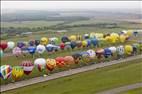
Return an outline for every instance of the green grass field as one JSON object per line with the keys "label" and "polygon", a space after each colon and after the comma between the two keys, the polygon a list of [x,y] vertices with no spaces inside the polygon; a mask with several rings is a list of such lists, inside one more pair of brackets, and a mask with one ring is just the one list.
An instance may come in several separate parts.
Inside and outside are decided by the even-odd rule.
{"label": "green grass field", "polygon": [[128,91],[122,92],[119,94],[142,94],[142,87],[140,88],[133,89]]}
{"label": "green grass field", "polygon": [[63,23],[65,21],[25,21],[21,22],[2,22],[1,25],[3,27],[30,27],[28,28],[38,27],[51,26],[56,25],[60,23]]}
{"label": "green grass field", "polygon": [[97,92],[98,92],[109,89],[119,87],[124,85],[133,84],[138,82],[142,82],[142,80],[140,76],[141,75],[142,67],[142,59],[138,59],[140,60],[130,61],[129,63],[125,62],[107,67],[102,68],[91,71],[86,72],[70,76],[57,79],[46,82],[40,83],[34,85],[28,86],[13,90],[1,93],[4,94],[42,94],[46,94],[44,93],[51,94],[94,94]]}

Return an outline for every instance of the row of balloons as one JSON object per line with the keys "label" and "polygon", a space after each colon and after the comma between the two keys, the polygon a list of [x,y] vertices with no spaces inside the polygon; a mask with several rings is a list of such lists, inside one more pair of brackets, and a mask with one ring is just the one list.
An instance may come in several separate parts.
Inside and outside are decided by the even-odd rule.
{"label": "row of balloons", "polygon": [[60,57],[58,57],[54,59],[49,58],[47,59],[42,58],[38,58],[34,60],[34,65],[31,60],[30,62],[29,60],[23,61],[22,62],[20,65],[21,66],[15,66],[11,67],[10,65],[2,65],[0,68],[0,77],[5,80],[11,77],[12,77],[13,80],[17,80],[23,76],[24,74],[29,75],[32,71],[35,65],[40,72],[44,70],[46,67],[49,71],[53,71],[52,70],[57,67],[56,66],[60,68],[64,67],[65,65],[78,64],[82,59],[84,62],[88,62],[96,57],[100,60],[104,57],[106,58],[111,57],[116,53],[120,56],[123,56],[124,54],[131,55],[135,52],[136,53],[138,53],[138,49],[139,51],[141,48],[141,52],[142,50],[142,44],[140,49],[140,45],[137,43],[136,43],[132,45],[124,45],[126,46],[121,45],[116,47],[112,46],[114,47],[103,48],[99,48],[95,51],[91,49],[83,52],[79,52],[74,54],[70,56]]}
{"label": "row of balloons", "polygon": [[[116,33],[106,34],[105,35],[101,33],[92,33],[89,35],[90,34],[86,34],[84,35],[85,39],[84,37],[85,40],[80,41],[81,37],[81,36],[77,35],[79,36],[72,35],[68,38],[67,36],[63,36],[61,39],[62,41],[59,45],[55,45],[55,43],[52,43],[58,41],[59,39],[55,37],[50,39],[50,44],[48,44],[48,39],[46,37],[42,37],[41,40],[35,40],[29,41],[29,45],[27,47],[27,43],[20,41],[22,42],[17,42],[17,46],[15,48],[15,43],[13,41],[5,42],[1,42],[0,47],[2,50],[0,52],[1,52],[1,56],[3,56],[3,51],[7,48],[14,50],[12,51],[14,55],[18,56],[22,54],[22,53],[26,53],[28,52],[33,55],[36,51],[37,52],[40,54],[44,53],[45,49],[46,50],[49,52],[57,51],[61,49],[61,50],[68,49],[73,49],[77,47],[79,48],[82,47],[88,47],[92,45],[96,47],[98,44],[99,46],[99,41],[102,40],[112,43],[114,43],[118,42],[118,41],[123,43],[124,42],[129,38],[130,38],[131,34],[124,33],[120,34]],[[80,38],[78,41],[77,38],[78,38],[80,37]]]}

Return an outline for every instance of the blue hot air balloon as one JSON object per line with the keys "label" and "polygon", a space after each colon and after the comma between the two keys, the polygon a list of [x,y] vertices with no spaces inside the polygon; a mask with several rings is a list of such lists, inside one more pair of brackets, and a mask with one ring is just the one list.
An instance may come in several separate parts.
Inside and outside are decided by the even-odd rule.
{"label": "blue hot air balloon", "polygon": [[112,53],[110,49],[109,48],[105,48],[104,50],[104,54],[105,58],[109,58],[107,57],[112,56]]}
{"label": "blue hot air balloon", "polygon": [[96,38],[92,38],[94,39],[91,39],[92,44],[95,46],[99,45],[98,44],[98,40]]}

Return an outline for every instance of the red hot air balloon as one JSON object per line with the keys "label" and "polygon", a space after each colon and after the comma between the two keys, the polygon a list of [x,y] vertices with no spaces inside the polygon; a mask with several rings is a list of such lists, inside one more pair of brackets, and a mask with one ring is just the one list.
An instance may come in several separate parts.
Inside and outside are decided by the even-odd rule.
{"label": "red hot air balloon", "polygon": [[22,61],[21,67],[22,66],[25,74],[28,75],[31,73],[34,67],[33,63],[31,62],[33,61]]}
{"label": "red hot air balloon", "polygon": [[7,42],[1,42],[0,45],[0,47],[3,51],[8,47]]}
{"label": "red hot air balloon", "polygon": [[62,44],[61,42],[60,47],[63,51],[65,47],[65,44],[63,43]]}
{"label": "red hot air balloon", "polygon": [[74,62],[74,58],[71,56],[65,56],[64,58],[65,64],[73,64]]}
{"label": "red hot air balloon", "polygon": [[56,63],[58,67],[63,67],[65,65],[65,61],[63,57],[58,57],[54,60],[56,60]]}

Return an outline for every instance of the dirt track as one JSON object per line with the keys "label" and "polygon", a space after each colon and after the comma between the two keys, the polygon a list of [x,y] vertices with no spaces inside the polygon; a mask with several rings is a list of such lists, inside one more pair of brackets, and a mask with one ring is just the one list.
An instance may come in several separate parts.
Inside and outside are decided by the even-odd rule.
{"label": "dirt track", "polygon": [[41,82],[47,81],[55,79],[62,77],[68,76],[79,73],[92,70],[103,67],[112,65],[120,63],[129,61],[142,58],[142,55],[136,55],[138,56],[134,56],[119,60],[115,60],[110,62],[101,63],[92,65],[79,68],[74,69],[70,69],[70,70],[57,73],[51,74],[50,76],[42,77],[31,78],[31,79],[21,81],[13,83],[8,84],[6,85],[2,85],[1,88],[1,92],[9,90],[18,88],[23,87],[29,85],[35,84]]}

